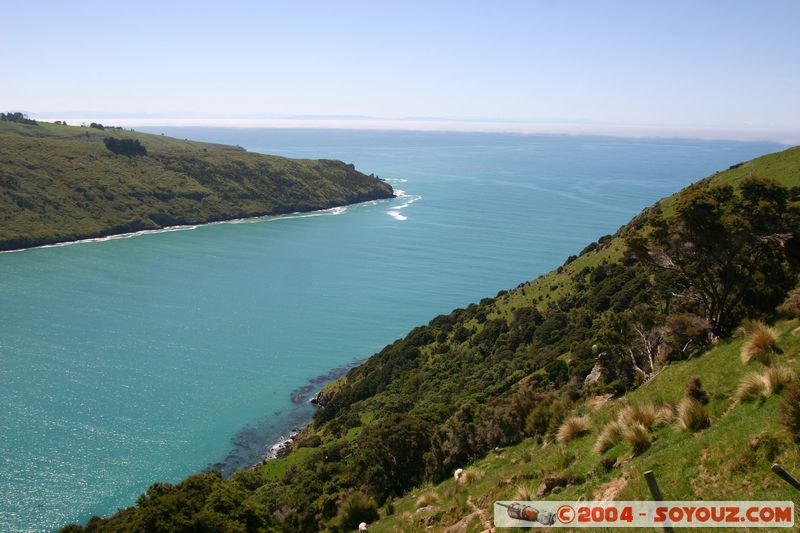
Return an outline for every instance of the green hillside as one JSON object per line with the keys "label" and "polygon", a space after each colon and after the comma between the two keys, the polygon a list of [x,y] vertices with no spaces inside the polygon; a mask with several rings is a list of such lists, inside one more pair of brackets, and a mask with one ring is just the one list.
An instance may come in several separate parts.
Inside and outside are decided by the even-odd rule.
{"label": "green hillside", "polygon": [[[362,174],[343,162],[328,160],[304,160],[250,153],[238,147],[190,141],[114,128],[80,127],[40,122],[31,124],[2,120],[0,124],[0,251],[170,226],[321,209],[369,200],[393,197],[392,187],[379,179]],[[103,142],[108,138],[136,141],[146,150],[146,155],[129,156],[111,152]]]}
{"label": "green hillside", "polygon": [[[705,179],[647,209],[612,236],[604,236],[551,273],[431,321],[388,346],[318,394],[320,408],[286,457],[235,474],[229,481],[212,472],[195,475],[176,485],[156,484],[131,507],[107,519],[93,518],[86,530],[183,531],[350,531],[362,520],[370,523],[370,531],[486,531],[494,499],[583,498],[649,499],[641,473],[653,469],[669,499],[800,499],[767,470],[773,460],[800,474],[800,382],[798,372],[800,294],[787,299],[800,273],[800,147],[738,165]],[[452,476],[458,467],[467,470],[458,488]]]}

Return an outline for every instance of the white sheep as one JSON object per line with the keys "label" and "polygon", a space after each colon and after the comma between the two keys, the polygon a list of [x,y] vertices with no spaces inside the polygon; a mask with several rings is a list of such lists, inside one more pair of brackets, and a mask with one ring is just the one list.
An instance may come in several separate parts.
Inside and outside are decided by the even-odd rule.
{"label": "white sheep", "polygon": [[358,529],[359,533],[367,532],[368,530],[367,525],[365,522],[361,522],[358,527]]}
{"label": "white sheep", "polygon": [[454,471],[454,477],[456,484],[458,484],[464,472],[463,468],[459,468]]}

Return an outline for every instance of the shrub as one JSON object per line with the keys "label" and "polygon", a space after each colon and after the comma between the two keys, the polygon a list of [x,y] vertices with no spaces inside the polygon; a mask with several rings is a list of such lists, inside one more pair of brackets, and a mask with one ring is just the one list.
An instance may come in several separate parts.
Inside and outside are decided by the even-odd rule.
{"label": "shrub", "polygon": [[690,397],[685,397],[679,402],[677,410],[677,417],[678,425],[684,430],[693,432],[710,426],[710,421],[707,412],[703,404],[695,399]]}
{"label": "shrub", "polygon": [[103,140],[105,145],[108,150],[116,154],[131,156],[142,156],[147,155],[147,150],[138,140],[132,139],[120,139],[112,137],[108,137]]}
{"label": "shrub", "polygon": [[360,492],[353,492],[342,500],[338,507],[338,511],[336,516],[333,521],[333,526],[335,530],[344,531],[352,531],[357,530],[359,523],[364,522],[369,523],[379,519],[378,507],[375,501],[370,497]]}
{"label": "shrub", "polygon": [[777,309],[781,313],[792,318],[800,318],[800,288],[796,288],[791,291],[786,299]]}
{"label": "shrub", "polygon": [[623,436],[623,426],[618,421],[614,420],[605,425],[600,434],[593,448],[596,453],[602,454],[622,440]]}
{"label": "shrub", "polygon": [[565,420],[558,429],[555,439],[558,444],[565,445],[574,439],[588,432],[589,428],[589,420],[587,416],[580,417],[572,416]]}
{"label": "shrub", "polygon": [[652,442],[652,438],[646,426],[640,422],[634,420],[630,425],[623,427],[622,437],[632,446],[634,455],[639,455],[649,448]]}
{"label": "shrub", "polygon": [[742,346],[741,353],[742,363],[747,364],[756,361],[766,364],[770,364],[770,357],[777,345],[777,339],[778,335],[776,330],[762,323],[757,323],[754,327],[749,337]]}
{"label": "shrub", "polygon": [[705,405],[709,402],[708,394],[703,390],[702,385],[701,378],[698,376],[692,376],[687,385],[687,390],[686,395],[689,397],[694,399],[704,405]]}
{"label": "shrub", "polygon": [[781,407],[781,421],[788,431],[794,442],[800,444],[800,380],[793,380],[786,388],[783,394],[783,401]]}
{"label": "shrub", "polygon": [[438,495],[434,492],[429,492],[424,494],[417,499],[416,505],[417,509],[429,506],[438,503],[439,499]]}

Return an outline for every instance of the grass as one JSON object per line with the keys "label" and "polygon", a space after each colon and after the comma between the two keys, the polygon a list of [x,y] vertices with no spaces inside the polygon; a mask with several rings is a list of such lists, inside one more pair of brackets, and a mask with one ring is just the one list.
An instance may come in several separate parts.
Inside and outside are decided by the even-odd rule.
{"label": "grass", "polygon": [[648,449],[652,443],[652,437],[645,425],[640,422],[634,421],[623,428],[622,435],[623,439],[631,445],[634,455],[638,455]]}
{"label": "grass", "polygon": [[[478,460],[469,469],[481,470],[482,478],[454,493],[455,482],[451,479],[429,489],[439,495],[436,514],[432,517],[431,531],[442,531],[473,511],[466,503],[468,498],[491,515],[492,501],[519,499],[524,495],[531,495],[547,476],[573,476],[575,482],[534,499],[557,500],[594,499],[616,483],[619,487],[612,497],[618,500],[641,500],[651,499],[642,472],[653,469],[666,499],[747,500],[790,500],[800,506],[800,494],[771,473],[770,467],[775,461],[791,472],[800,473],[800,449],[792,443],[792,437],[780,422],[780,399],[775,393],[759,402],[736,402],[740,382],[750,371],[738,361],[744,339],[725,339],[700,357],[672,364],[648,384],[602,406],[592,413],[588,438],[573,439],[564,446],[541,446],[530,439]],[[686,395],[686,384],[693,376],[701,376],[704,390],[708,393],[708,404],[704,407],[711,425],[700,432],[683,431],[678,424],[661,422]],[[370,525],[370,532],[415,531],[427,528],[419,516],[413,515],[417,498],[409,495],[394,501],[396,512]],[[791,319],[774,326],[785,354],[797,354],[800,350],[800,337],[790,335],[799,322]],[[635,425],[627,431],[639,443],[640,453],[633,455],[631,443],[622,439],[621,417]],[[778,364],[764,372],[782,367],[796,373],[799,364],[792,355],[785,355]],[[481,522],[475,519],[465,531],[481,531]],[[597,453],[598,442],[603,441],[604,454]],[[404,522],[401,517],[404,512],[410,513]],[[650,431],[644,426],[650,420]]]}
{"label": "grass", "polygon": [[[322,209],[391,195],[391,188],[381,180],[364,175],[340,161],[291,159],[247,152],[237,147],[187,141],[123,130],[105,130],[41,123],[36,126],[0,121],[0,250],[5,250],[187,224],[195,224],[228,219]],[[128,157],[109,152],[101,140],[108,136],[137,139],[148,149],[148,156]]]}
{"label": "grass", "polygon": [[744,401],[759,398],[766,398],[774,394],[780,393],[784,387],[793,381],[796,377],[796,373],[791,369],[783,365],[779,365],[771,367],[760,373],[750,373],[744,376],[741,381],[737,390],[736,396],[739,401]]}
{"label": "grass", "polygon": [[604,426],[592,450],[596,453],[602,454],[612,448],[623,439],[623,434],[624,426],[615,419]]}
{"label": "grass", "polygon": [[439,497],[437,493],[433,492],[429,492],[424,494],[417,499],[417,509],[421,508],[434,505],[439,502]]}
{"label": "grass", "polygon": [[565,445],[579,436],[583,435],[589,431],[589,418],[585,416],[573,416],[567,418],[561,425],[557,431],[555,439],[558,444]]}
{"label": "grass", "polygon": [[742,346],[741,353],[741,359],[744,364],[749,364],[755,361],[765,364],[770,364],[771,356],[777,345],[777,332],[772,328],[762,323],[756,323],[752,328],[748,338]]}
{"label": "grass", "polygon": [[678,404],[676,417],[679,427],[686,431],[695,432],[710,426],[710,421],[704,405],[693,398],[685,397]]}

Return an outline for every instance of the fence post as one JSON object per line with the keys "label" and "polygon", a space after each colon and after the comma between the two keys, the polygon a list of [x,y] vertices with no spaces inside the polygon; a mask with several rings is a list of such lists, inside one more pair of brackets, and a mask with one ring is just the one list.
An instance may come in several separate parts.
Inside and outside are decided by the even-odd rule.
{"label": "fence post", "polygon": [[[654,501],[659,502],[663,501],[663,498],[659,488],[652,470],[649,470],[643,473]],[[670,533],[674,533],[674,529],[669,524],[667,521],[663,527],[663,531]]]}
{"label": "fence post", "polygon": [[779,465],[774,463],[771,470],[782,479],[794,488],[800,491],[800,482],[796,479]]}

